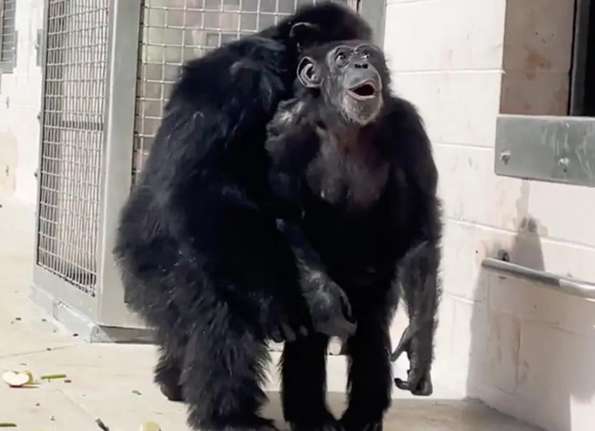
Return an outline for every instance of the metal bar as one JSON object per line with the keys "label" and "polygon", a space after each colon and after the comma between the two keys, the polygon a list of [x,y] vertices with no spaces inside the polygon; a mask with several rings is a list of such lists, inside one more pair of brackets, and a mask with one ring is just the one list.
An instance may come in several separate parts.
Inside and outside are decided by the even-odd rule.
{"label": "metal bar", "polygon": [[144,322],[126,308],[124,289],[112,253],[115,242],[120,210],[126,201],[132,184],[131,169],[132,163],[137,71],[138,63],[138,48],[141,7],[141,0],[112,0],[113,13],[110,25],[111,32],[109,72],[106,111],[107,122],[105,159],[103,163],[102,202],[100,229],[99,284],[99,302],[98,321],[101,325],[145,328]]}
{"label": "metal bar", "polygon": [[[49,5],[49,0],[44,0],[43,23],[43,33],[42,42],[40,48],[41,52],[40,56],[41,60],[41,72],[42,76],[40,100],[40,110],[38,118],[40,129],[38,146],[41,150],[44,144],[44,135],[42,129],[44,122],[46,97],[45,96],[46,92],[47,56],[47,37]],[[38,155],[37,169],[35,174],[37,179],[36,195],[35,234],[35,259],[34,268],[39,260],[39,248],[41,208],[41,179],[40,174],[43,158],[43,151],[39,150]]]}
{"label": "metal bar", "polygon": [[104,124],[100,122],[87,121],[69,120],[60,120],[57,127],[64,129],[74,129],[94,131],[100,131],[104,129]]}
{"label": "metal bar", "polygon": [[591,0],[576,0],[575,13],[575,26],[571,80],[570,115],[584,115],[585,103],[586,62],[587,64],[589,32],[589,23]]}
{"label": "metal bar", "polygon": [[569,278],[543,271],[536,270],[523,266],[493,258],[487,258],[482,261],[482,266],[487,269],[500,273],[505,273],[518,278],[529,280],[537,282],[541,286],[563,293],[570,295],[588,299],[595,299],[595,283],[588,282]]}

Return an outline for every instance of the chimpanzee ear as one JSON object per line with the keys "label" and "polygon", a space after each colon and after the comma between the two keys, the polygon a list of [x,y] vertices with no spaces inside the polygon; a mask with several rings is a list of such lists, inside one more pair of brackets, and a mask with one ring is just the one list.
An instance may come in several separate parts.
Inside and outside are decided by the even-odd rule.
{"label": "chimpanzee ear", "polygon": [[321,31],[318,25],[306,22],[298,22],[293,25],[290,30],[289,37],[296,45],[298,51],[302,51],[305,48],[313,44],[313,42],[319,39]]}
{"label": "chimpanzee ear", "polygon": [[320,70],[315,60],[310,57],[305,57],[300,60],[298,65],[297,72],[297,76],[300,82],[304,87],[309,88],[320,88],[322,81],[320,74]]}

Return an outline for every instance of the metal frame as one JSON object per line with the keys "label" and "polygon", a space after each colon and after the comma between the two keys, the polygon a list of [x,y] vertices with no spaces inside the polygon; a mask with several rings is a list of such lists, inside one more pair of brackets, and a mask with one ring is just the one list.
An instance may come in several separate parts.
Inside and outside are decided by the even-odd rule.
{"label": "metal frame", "polygon": [[588,46],[589,32],[594,30],[589,29],[590,9],[592,7],[592,0],[576,0],[575,15],[575,25],[571,79],[570,115],[584,115],[584,106],[586,70],[586,66],[588,51]]}
{"label": "metal frame", "polygon": [[[0,73],[12,73],[16,64],[18,42],[17,42],[18,34],[16,30],[16,0],[0,0]],[[4,17],[6,3],[10,1],[11,4],[12,16],[10,24],[12,28],[7,29],[3,27],[7,24]],[[11,46],[7,50],[4,44],[8,42],[10,40]],[[9,52],[11,58],[7,59],[2,58]]]}
{"label": "metal frame", "polygon": [[99,292],[100,298],[98,314],[98,324],[109,326],[120,326],[130,328],[144,328],[146,324],[126,307],[124,289],[112,255],[114,246],[120,210],[127,200],[132,184],[130,165],[133,155],[132,139],[134,132],[134,123],[136,96],[137,63],[141,0],[112,0],[111,65],[108,79],[106,148],[104,165],[102,202],[103,206],[100,237],[101,248],[99,270]]}

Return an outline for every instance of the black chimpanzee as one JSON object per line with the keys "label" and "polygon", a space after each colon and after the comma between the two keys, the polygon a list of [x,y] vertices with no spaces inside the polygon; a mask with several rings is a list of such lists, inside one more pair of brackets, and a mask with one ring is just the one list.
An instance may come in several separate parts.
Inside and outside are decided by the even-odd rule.
{"label": "black chimpanzee", "polygon": [[[429,142],[420,118],[411,104],[391,94],[388,70],[381,50],[365,41],[343,41],[323,45],[306,51],[300,61],[294,98],[281,103],[268,128],[267,149],[273,160],[269,178],[276,196],[285,202],[278,224],[290,242],[298,259],[304,289],[317,291],[333,283],[338,284],[348,296],[357,325],[356,333],[346,341],[350,361],[349,378],[349,405],[339,424],[347,431],[381,431],[384,412],[390,404],[391,378],[389,326],[398,298],[398,280],[402,284],[411,322],[394,354],[395,359],[403,350],[408,353],[411,365],[407,381],[395,380],[398,386],[419,395],[428,395],[432,390],[430,374],[434,325],[439,291],[437,279],[441,226],[437,194],[437,174]],[[286,343],[283,355],[283,399],[285,416],[295,430],[318,430],[339,429],[325,405],[325,354],[329,337],[319,333]]]}
{"label": "black chimpanzee", "polygon": [[349,305],[342,290],[331,283],[319,291],[300,291],[296,260],[288,243],[276,225],[267,177],[269,159],[265,150],[266,126],[274,114],[279,101],[291,96],[299,51],[328,41],[357,38],[370,39],[371,31],[362,19],[346,8],[328,2],[300,11],[261,33],[224,46],[186,65],[174,89],[142,175],[122,212],[115,253],[127,292],[128,304],[156,328],[161,352],[155,379],[169,399],[182,399],[190,405],[189,422],[194,429],[221,431],[262,431],[275,429],[272,422],[261,417],[259,412],[265,397],[262,387],[268,340],[292,340],[314,330],[332,335],[344,335],[354,332],[354,326],[349,320]]}

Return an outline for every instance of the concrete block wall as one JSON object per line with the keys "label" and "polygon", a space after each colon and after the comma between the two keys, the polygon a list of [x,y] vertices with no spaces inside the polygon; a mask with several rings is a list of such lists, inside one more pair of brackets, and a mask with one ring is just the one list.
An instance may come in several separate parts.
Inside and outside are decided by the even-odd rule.
{"label": "concrete block wall", "polygon": [[0,74],[0,192],[14,193],[19,199],[31,204],[35,202],[37,183],[34,175],[38,166],[39,144],[39,124],[37,117],[40,110],[41,84],[41,68],[36,65],[37,52],[36,47],[38,29],[42,28],[43,14],[43,0],[17,0],[16,5],[15,25],[18,35],[17,64],[11,73]]}
{"label": "concrete block wall", "polygon": [[[552,431],[591,431],[595,425],[595,303],[549,291],[535,284],[501,277],[482,270],[481,263],[485,257],[495,257],[500,249],[507,251],[515,263],[595,282],[595,189],[535,182],[494,176],[495,121],[505,103],[507,70],[516,64],[530,64],[531,50],[522,51],[510,30],[520,28],[510,18],[519,19],[512,11],[537,10],[542,15],[534,18],[543,23],[550,12],[565,24],[571,1],[465,0],[388,0],[385,47],[392,67],[395,91],[416,104],[425,119],[441,175],[440,193],[444,201],[445,227],[442,277],[444,289],[436,347],[435,380],[451,386],[450,392],[478,398],[503,411]],[[553,72],[566,70],[568,64],[559,37],[553,37],[556,47],[543,40],[540,50],[558,55],[560,67]],[[560,32],[564,24],[549,30]]]}

